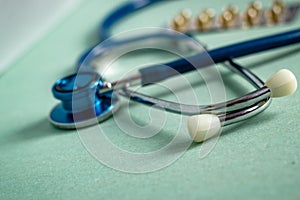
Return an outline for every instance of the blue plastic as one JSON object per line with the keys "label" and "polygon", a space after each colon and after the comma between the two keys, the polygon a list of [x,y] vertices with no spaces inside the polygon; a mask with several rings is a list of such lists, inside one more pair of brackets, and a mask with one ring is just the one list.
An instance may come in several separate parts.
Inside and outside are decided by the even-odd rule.
{"label": "blue plastic", "polygon": [[119,21],[129,15],[134,13],[155,3],[162,2],[164,1],[160,0],[130,0],[132,1],[128,1],[115,10],[103,20],[100,26],[99,33],[99,43],[86,51],[83,53],[78,62],[78,65],[81,65],[92,50],[103,41],[110,37],[111,35],[113,25],[114,25]]}
{"label": "blue plastic", "polygon": [[111,36],[111,32],[112,26],[116,24],[118,21],[135,12],[153,4],[159,2],[164,2],[161,0],[132,0],[134,1],[130,1],[122,5],[113,12],[108,16],[104,19],[100,26],[100,41],[102,41],[106,39]]}
{"label": "blue plastic", "polygon": [[142,84],[145,85],[161,81],[165,79],[169,78],[178,74],[182,74],[199,68],[208,66],[212,64],[226,61],[230,59],[241,57],[247,55],[290,45],[295,44],[300,42],[300,29],[294,30],[278,34],[259,38],[231,45],[201,53],[192,56],[184,59],[180,59],[172,62],[160,65],[155,65],[144,68],[139,70],[142,76]]}

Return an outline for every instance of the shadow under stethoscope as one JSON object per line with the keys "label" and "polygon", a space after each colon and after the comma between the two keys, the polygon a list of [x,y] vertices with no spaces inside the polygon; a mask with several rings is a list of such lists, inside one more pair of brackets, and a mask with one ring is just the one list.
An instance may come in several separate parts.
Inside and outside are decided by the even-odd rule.
{"label": "shadow under stethoscope", "polygon": [[10,133],[5,135],[0,142],[0,146],[4,146],[8,145],[9,146],[14,144],[23,143],[27,141],[43,139],[43,138],[58,137],[62,136],[62,137],[67,134],[72,134],[76,133],[76,130],[62,130],[57,128],[50,124],[47,118],[46,117],[39,120],[35,121],[30,124],[25,126],[26,127],[20,127],[20,129],[15,130]]}

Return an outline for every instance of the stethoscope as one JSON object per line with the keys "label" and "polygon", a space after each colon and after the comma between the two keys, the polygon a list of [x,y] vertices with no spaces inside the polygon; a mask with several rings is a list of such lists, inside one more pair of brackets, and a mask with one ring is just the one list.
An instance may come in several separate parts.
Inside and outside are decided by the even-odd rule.
{"label": "stethoscope", "polygon": [[[55,98],[59,99],[61,103],[54,107],[49,115],[49,119],[52,124],[60,128],[67,129],[81,128],[93,125],[103,121],[110,117],[119,108],[119,95],[123,96],[140,103],[152,106],[172,112],[190,116],[188,119],[188,130],[194,140],[200,142],[219,133],[222,127],[231,124],[247,119],[261,112],[267,108],[270,103],[272,98],[286,96],[295,92],[297,85],[297,81],[293,73],[286,69],[280,70],[265,82],[259,78],[249,70],[236,63],[233,59],[260,52],[290,45],[300,42],[300,29],[290,31],[255,39],[222,47],[204,52],[198,52],[190,56],[160,65],[156,64],[139,69],[137,73],[121,79],[115,82],[111,82],[103,79],[95,70],[92,66],[94,59],[106,55],[112,50],[124,47],[129,44],[157,40],[181,41],[185,43],[186,37],[168,31],[155,34],[151,34],[98,44],[85,53],[79,61],[78,66],[81,66],[81,70],[78,69],[76,73],[58,80],[53,86],[52,91]],[[137,85],[145,86],[159,82],[178,75],[209,66],[215,63],[222,63],[224,62],[229,69],[243,77],[254,86],[256,90],[238,98],[224,102],[208,105],[191,105],[172,102],[143,94],[132,90],[128,87]],[[107,16],[101,25],[100,41],[104,41],[111,35],[110,31],[113,25],[122,18],[136,11],[159,1],[157,0],[134,0],[126,3]],[[187,42],[187,46],[192,45]]]}

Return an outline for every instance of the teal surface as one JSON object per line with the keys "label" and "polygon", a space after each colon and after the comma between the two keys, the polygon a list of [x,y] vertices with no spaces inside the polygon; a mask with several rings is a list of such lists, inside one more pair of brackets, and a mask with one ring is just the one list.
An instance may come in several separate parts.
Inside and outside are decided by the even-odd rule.
{"label": "teal surface", "polygon": [[[62,131],[51,126],[47,119],[48,113],[57,102],[52,96],[51,87],[55,80],[74,71],[74,62],[82,52],[97,41],[97,28],[101,19],[121,1],[98,1],[94,0],[85,3],[75,12],[37,45],[31,49],[4,74],[0,78],[1,103],[0,108],[0,199],[199,199],[300,199],[300,167],[300,123],[299,91],[293,95],[282,99],[274,99],[270,107],[263,113],[242,123],[226,127],[211,152],[205,158],[200,158],[199,153],[202,144],[194,144],[177,160],[166,168],[150,173],[134,174],[117,171],[102,164],[89,153],[82,143],[76,131]],[[195,12],[208,7],[215,7],[219,12],[225,1],[212,0],[200,3],[196,1],[172,1],[138,14],[128,19],[115,29],[115,33],[139,27],[160,26],[173,16],[182,8],[190,8]],[[300,46],[270,52],[238,60],[250,68],[264,80],[281,68],[289,68],[300,80]],[[172,132],[176,132],[176,119],[168,121],[167,130],[150,139],[135,139],[120,132],[111,120],[106,121],[103,126],[109,132],[108,137],[121,148],[136,152],[142,152],[154,150],[168,143],[173,137]],[[294,23],[273,27],[259,28],[251,30],[229,31],[225,33],[199,35],[198,38],[210,47],[215,47],[264,35],[299,27],[300,23],[300,15]],[[234,82],[242,80],[224,70],[227,98],[233,98],[253,89],[247,84]],[[144,106],[136,105],[132,109],[134,118],[138,118],[141,124],[146,124],[149,120]],[[135,59],[124,60],[126,66],[137,65]],[[246,1],[235,1],[228,2],[244,8]],[[264,1],[267,5],[270,1]]]}

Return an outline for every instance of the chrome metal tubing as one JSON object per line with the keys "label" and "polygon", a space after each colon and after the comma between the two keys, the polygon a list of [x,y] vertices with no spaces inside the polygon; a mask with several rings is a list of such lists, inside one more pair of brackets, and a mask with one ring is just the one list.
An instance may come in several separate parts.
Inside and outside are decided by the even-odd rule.
{"label": "chrome metal tubing", "polygon": [[222,115],[222,114],[241,109],[246,108],[254,104],[270,97],[270,91],[266,86],[257,90],[242,97],[231,100],[223,103],[210,105],[194,105],[184,104],[178,103],[156,98],[139,93],[133,91],[128,89],[119,90],[118,93],[119,94],[126,97],[138,102],[158,108],[164,110],[174,113],[186,115],[192,115],[199,114],[210,113],[218,115]]}
{"label": "chrome metal tubing", "polygon": [[118,90],[130,87],[132,86],[141,85],[141,76],[138,72],[137,74],[135,74],[126,78],[122,79],[119,80],[114,82],[110,82],[104,81],[103,86],[103,87],[99,89],[99,93],[101,94],[102,93],[110,92],[114,90]]}
{"label": "chrome metal tubing", "polygon": [[223,122],[223,126],[229,125],[234,123],[242,121],[254,116],[265,110],[270,104],[271,102],[271,98],[267,98],[263,100],[252,105],[248,107],[237,110],[233,112],[227,112],[225,116],[219,117],[220,121]]}
{"label": "chrome metal tubing", "polygon": [[248,108],[260,102],[264,102],[265,100],[270,98],[270,89],[263,85],[265,83],[249,70],[241,66],[233,61],[234,60],[228,59],[229,64],[225,64],[229,69],[245,78],[249,82],[258,89],[245,95],[241,97],[225,102],[209,105],[191,105],[173,102],[153,97],[136,92],[133,91],[125,87],[122,90],[118,91],[119,94],[126,97],[138,102],[148,105],[154,106],[157,108],[179,114],[188,115],[205,114],[203,113],[215,114],[221,116],[235,112]]}

